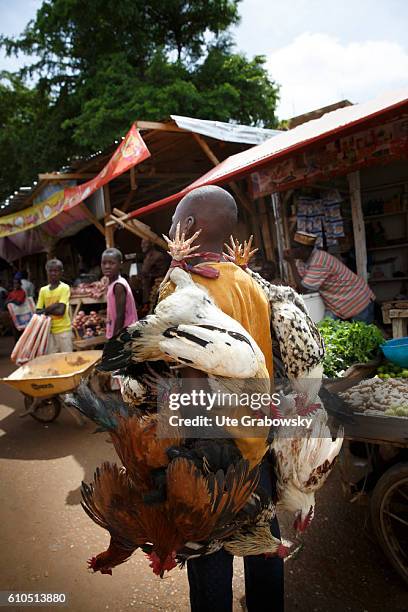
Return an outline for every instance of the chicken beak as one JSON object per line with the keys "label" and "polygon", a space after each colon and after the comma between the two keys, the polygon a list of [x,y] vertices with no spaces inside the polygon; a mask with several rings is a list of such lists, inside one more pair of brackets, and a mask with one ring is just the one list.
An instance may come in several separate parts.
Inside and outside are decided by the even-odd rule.
{"label": "chicken beak", "polygon": [[307,529],[311,522],[313,518],[314,514],[314,508],[312,505],[309,510],[305,516],[300,510],[296,515],[295,520],[293,526],[295,530],[299,533],[303,533]]}
{"label": "chicken beak", "polygon": [[295,520],[293,524],[293,527],[295,531],[300,532],[301,530],[301,522],[302,524],[301,517],[301,511],[298,511],[295,516]]}

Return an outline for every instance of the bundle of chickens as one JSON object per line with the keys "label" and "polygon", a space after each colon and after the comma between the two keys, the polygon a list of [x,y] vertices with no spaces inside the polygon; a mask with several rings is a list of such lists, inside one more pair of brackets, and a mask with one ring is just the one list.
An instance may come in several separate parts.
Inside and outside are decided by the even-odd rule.
{"label": "bundle of chickens", "polygon": [[75,287],[71,287],[71,297],[74,298],[85,297],[89,297],[97,300],[101,298],[106,295],[107,290],[109,282],[108,278],[104,276],[98,281],[90,283],[81,283]]}
{"label": "bundle of chickens", "polygon": [[74,318],[73,322],[73,326],[82,338],[87,338],[100,336],[105,334],[106,324],[106,317],[95,311],[91,311],[90,314],[86,314],[82,309]]}
{"label": "bundle of chickens", "polygon": [[[89,566],[95,571],[111,574],[112,568],[124,562],[139,548],[147,554],[153,571],[160,576],[190,558],[213,553],[223,547],[233,555],[286,555],[289,549],[285,542],[272,536],[270,524],[278,507],[293,513],[295,530],[302,532],[309,526],[315,512],[315,493],[322,486],[332,469],[342,444],[342,431],[334,441],[327,426],[327,415],[321,403],[314,404],[313,421],[310,431],[296,430],[291,438],[275,430],[271,440],[264,438],[259,460],[247,459],[240,439],[185,439],[181,432],[172,428],[172,438],[157,434],[165,417],[157,408],[158,402],[166,402],[166,395],[158,394],[163,378],[172,386],[169,365],[189,366],[206,373],[210,388],[243,391],[248,380],[257,382],[260,391],[265,392],[265,359],[257,344],[242,326],[219,309],[205,290],[194,283],[189,274],[176,267],[169,274],[176,291],[157,305],[154,313],[139,321],[106,344],[100,369],[107,371],[119,371],[122,376],[122,402],[111,398],[98,398],[84,385],[71,400],[71,404],[96,423],[99,431],[108,431],[123,467],[107,462],[97,469],[92,484],[82,484],[83,508],[92,520],[111,534],[107,550],[90,559]],[[264,455],[270,455],[274,462],[277,498],[272,500],[260,484],[260,464]],[[299,398],[295,396],[291,406],[297,407]],[[283,304],[282,314],[288,311],[288,304]],[[280,315],[277,320],[281,326],[284,321]],[[283,351],[284,362],[288,351]]]}

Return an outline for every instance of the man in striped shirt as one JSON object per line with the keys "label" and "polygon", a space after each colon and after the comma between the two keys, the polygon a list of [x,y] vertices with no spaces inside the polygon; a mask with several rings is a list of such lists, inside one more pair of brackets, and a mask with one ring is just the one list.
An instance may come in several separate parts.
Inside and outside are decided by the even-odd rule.
{"label": "man in striped shirt", "polygon": [[374,304],[375,296],[365,281],[350,270],[337,258],[326,252],[314,248],[315,236],[301,232],[296,232],[294,239],[297,247],[285,252],[285,256],[291,267],[298,289],[304,292],[318,291],[323,299],[326,309],[326,316],[345,320],[362,321],[366,323],[372,323],[374,319]]}

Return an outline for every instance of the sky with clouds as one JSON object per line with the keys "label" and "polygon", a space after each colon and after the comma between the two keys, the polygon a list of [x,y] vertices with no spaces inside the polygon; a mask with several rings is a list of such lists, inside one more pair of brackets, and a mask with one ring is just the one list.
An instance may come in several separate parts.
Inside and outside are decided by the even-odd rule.
{"label": "sky with clouds", "polygon": [[[346,98],[353,102],[362,102],[386,91],[408,87],[408,38],[406,34],[408,19],[408,0],[294,0],[243,0],[240,5],[241,23],[233,32],[237,48],[249,56],[260,54],[266,56],[268,69],[272,78],[281,85],[281,98],[278,108],[278,116],[285,119]],[[41,0],[0,0],[0,32],[7,34],[18,34],[41,4]],[[7,59],[0,55],[0,69],[15,69],[19,63],[15,58]]]}

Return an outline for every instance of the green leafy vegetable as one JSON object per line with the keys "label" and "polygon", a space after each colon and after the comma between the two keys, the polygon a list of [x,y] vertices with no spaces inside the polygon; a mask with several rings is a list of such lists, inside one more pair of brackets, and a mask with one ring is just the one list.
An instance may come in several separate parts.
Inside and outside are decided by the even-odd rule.
{"label": "green leafy vegetable", "polygon": [[383,335],[376,325],[372,324],[368,325],[362,322],[348,322],[340,320],[325,319],[318,324],[318,326],[325,343],[326,353],[324,361],[324,374],[329,377],[337,377],[343,371],[355,363],[366,363],[375,357],[378,351],[379,347],[384,341]]}

